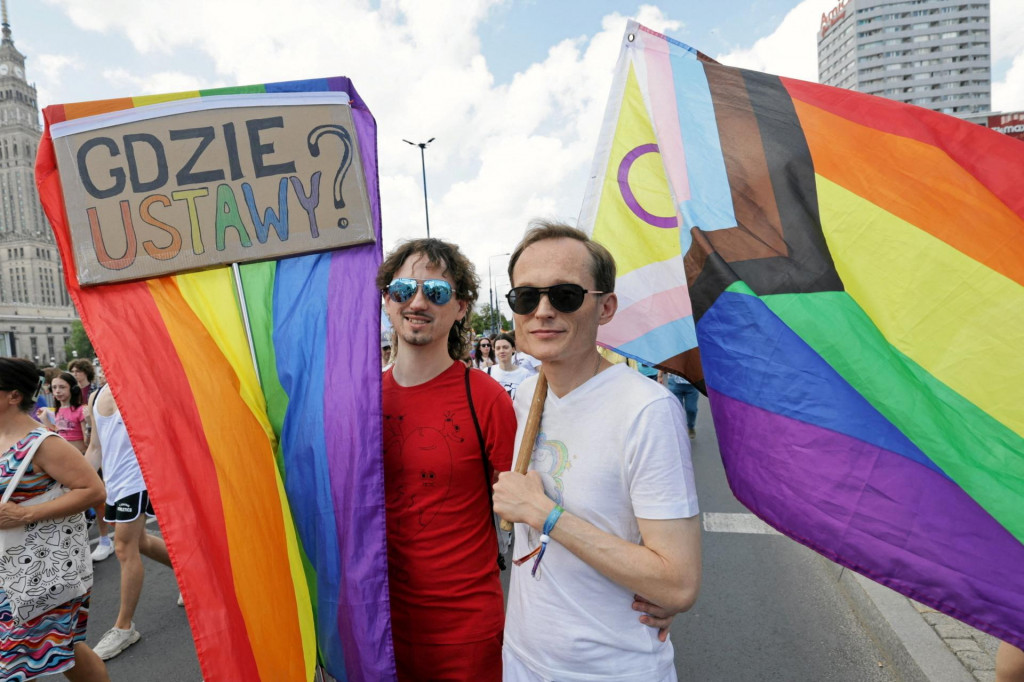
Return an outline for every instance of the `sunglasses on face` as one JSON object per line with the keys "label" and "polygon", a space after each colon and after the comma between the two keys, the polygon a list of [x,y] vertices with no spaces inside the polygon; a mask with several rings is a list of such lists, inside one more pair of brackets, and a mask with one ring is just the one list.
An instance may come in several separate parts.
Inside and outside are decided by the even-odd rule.
{"label": "sunglasses on face", "polygon": [[563,313],[571,313],[577,311],[582,305],[587,294],[603,294],[609,292],[585,290],[581,285],[566,283],[542,288],[527,286],[516,287],[510,290],[506,297],[509,305],[514,313],[524,315],[531,313],[539,306],[541,295],[546,294],[551,305],[557,310]]}
{"label": "sunglasses on face", "polygon": [[399,278],[394,280],[385,288],[384,293],[397,303],[403,303],[413,298],[418,288],[422,285],[424,295],[428,301],[436,305],[443,305],[451,300],[453,293],[452,285],[448,281],[436,279],[420,280],[412,278]]}

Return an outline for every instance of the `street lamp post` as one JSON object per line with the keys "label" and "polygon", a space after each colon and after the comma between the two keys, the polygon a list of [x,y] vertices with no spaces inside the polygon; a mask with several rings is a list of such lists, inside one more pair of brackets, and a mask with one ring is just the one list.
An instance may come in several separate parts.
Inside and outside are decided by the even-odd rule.
{"label": "street lamp post", "polygon": [[490,289],[490,323],[492,335],[496,334],[498,325],[500,325],[500,316],[497,310],[498,303],[500,296],[494,289],[494,283],[491,265],[491,260],[495,257],[509,256],[511,253],[503,253],[490,256],[488,260],[489,285]]}
{"label": "street lamp post", "polygon": [[428,145],[436,139],[432,137],[428,140],[426,142],[416,143],[403,139],[403,141],[410,145],[419,147],[421,152],[421,162],[423,182],[424,198],[426,220],[427,238],[430,239],[429,215],[429,211],[427,201],[427,188],[425,170],[425,150]]}

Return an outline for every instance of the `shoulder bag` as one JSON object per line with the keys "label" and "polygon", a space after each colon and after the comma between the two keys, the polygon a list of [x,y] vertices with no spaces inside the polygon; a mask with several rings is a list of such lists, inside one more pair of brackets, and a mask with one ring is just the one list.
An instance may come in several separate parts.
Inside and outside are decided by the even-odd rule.
{"label": "shoulder bag", "polygon": [[[84,512],[79,512],[68,516],[30,523],[26,525],[0,531],[0,585],[9,603],[15,623],[22,624],[71,600],[85,595],[92,586],[93,576],[91,556],[88,547],[88,532]],[[54,433],[39,429],[40,434],[33,442],[2,496],[0,503],[7,503],[24,475],[41,443]],[[68,492],[63,486],[57,485],[46,492],[20,504],[24,506],[33,506],[53,500]]]}

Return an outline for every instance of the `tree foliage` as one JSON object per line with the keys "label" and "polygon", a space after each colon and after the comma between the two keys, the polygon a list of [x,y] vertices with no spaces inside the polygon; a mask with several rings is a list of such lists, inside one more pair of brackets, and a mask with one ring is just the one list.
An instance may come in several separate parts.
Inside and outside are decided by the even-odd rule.
{"label": "tree foliage", "polygon": [[77,351],[77,357],[90,359],[96,356],[93,346],[85,331],[81,321],[76,320],[71,323],[71,329],[69,341],[65,345],[65,350],[68,361],[75,359]]}
{"label": "tree foliage", "polygon": [[[474,312],[471,319],[471,326],[477,334],[490,334],[493,332],[499,332],[503,329],[507,330],[512,328],[511,321],[500,313],[500,308],[498,315],[492,318],[492,307],[486,303],[481,306],[479,310]],[[496,324],[497,328],[493,328]]]}

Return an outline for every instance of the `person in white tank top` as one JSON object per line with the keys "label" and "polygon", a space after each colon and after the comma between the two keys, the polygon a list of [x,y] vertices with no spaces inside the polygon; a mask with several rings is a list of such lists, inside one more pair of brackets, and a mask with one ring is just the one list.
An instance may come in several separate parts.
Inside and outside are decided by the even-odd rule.
{"label": "person in white tank top", "polygon": [[[116,501],[147,489],[133,448],[120,413],[110,395],[110,402],[115,409],[110,415],[94,414],[95,432],[102,441],[101,447],[103,476],[107,491],[107,505],[116,505]],[[108,386],[104,386],[98,394],[109,394],[110,390]]]}
{"label": "person in white tank top", "polygon": [[112,658],[139,640],[141,636],[135,626],[133,619],[143,584],[145,568],[141,559],[142,555],[171,567],[171,562],[163,539],[146,531],[146,517],[154,515],[139,465],[126,428],[109,386],[107,384],[92,397],[90,415],[93,436],[86,455],[91,462],[100,460],[107,492],[104,520],[115,526],[114,547],[121,569],[120,609],[114,627],[105,633],[94,649],[103,661]]}

